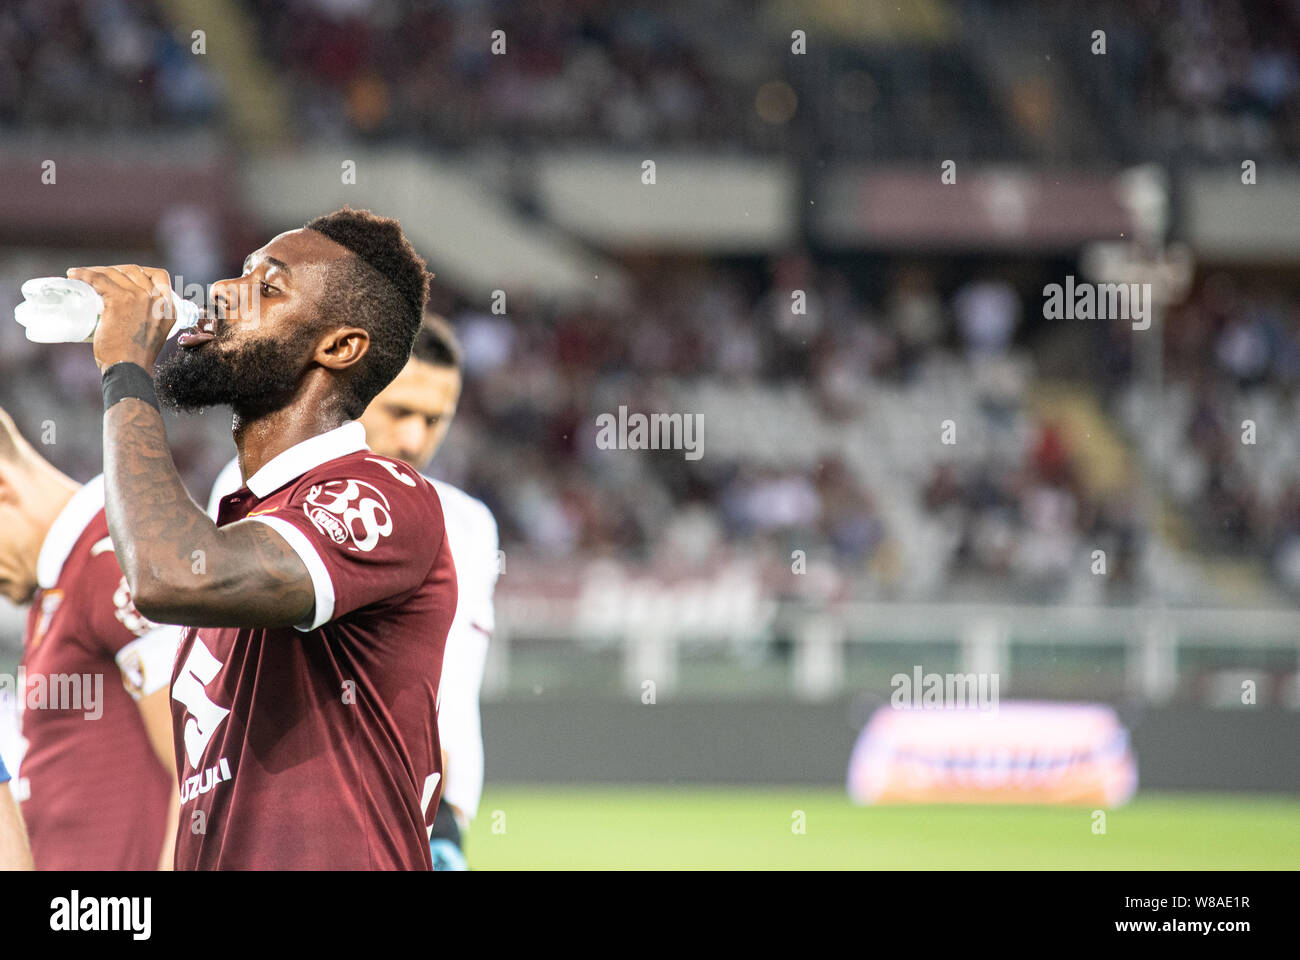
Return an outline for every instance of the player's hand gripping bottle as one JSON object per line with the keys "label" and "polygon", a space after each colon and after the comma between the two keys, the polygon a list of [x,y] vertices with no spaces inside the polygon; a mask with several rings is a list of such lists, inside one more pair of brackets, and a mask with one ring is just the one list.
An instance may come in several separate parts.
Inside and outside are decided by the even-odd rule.
{"label": "player's hand gripping bottle", "polygon": [[[25,300],[14,308],[14,319],[26,328],[26,339],[42,343],[68,343],[92,341],[104,308],[102,297],[88,284],[82,281],[63,277],[41,277],[26,281],[20,288]],[[173,291],[172,296],[177,320],[168,336],[173,337],[181,330],[196,325],[201,307],[182,298]]]}

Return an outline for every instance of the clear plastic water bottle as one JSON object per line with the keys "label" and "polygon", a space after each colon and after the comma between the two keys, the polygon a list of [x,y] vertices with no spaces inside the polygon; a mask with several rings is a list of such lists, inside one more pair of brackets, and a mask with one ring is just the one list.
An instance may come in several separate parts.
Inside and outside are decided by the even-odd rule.
{"label": "clear plastic water bottle", "polygon": [[[26,328],[26,339],[41,343],[62,343],[91,342],[104,309],[103,299],[91,286],[83,281],[64,277],[42,277],[28,280],[20,287],[25,300],[14,308],[14,319]],[[169,340],[181,330],[196,325],[201,308],[172,291],[176,321],[168,336]]]}

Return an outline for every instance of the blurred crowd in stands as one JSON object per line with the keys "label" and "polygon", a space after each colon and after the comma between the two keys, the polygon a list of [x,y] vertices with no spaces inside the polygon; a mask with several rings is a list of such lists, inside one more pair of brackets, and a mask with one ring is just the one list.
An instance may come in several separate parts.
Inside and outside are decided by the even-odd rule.
{"label": "blurred crowd in stands", "polygon": [[[1300,415],[1300,291],[1276,278],[1256,279],[1212,271],[1203,277],[1188,299],[1170,311],[1166,327],[1164,358],[1167,387],[1161,419],[1165,427],[1161,448],[1164,487],[1191,527],[1191,538],[1198,548],[1226,556],[1267,558],[1280,582],[1289,590],[1300,593],[1300,435],[1294,427]],[[1138,404],[1124,405],[1128,426],[1135,439],[1152,428],[1141,421]]]}
{"label": "blurred crowd in stands", "polygon": [[[1047,80],[1073,88],[1097,129],[1087,142],[1102,157],[1187,161],[1300,156],[1300,9],[1286,0],[1265,0],[1246,6],[1221,0],[1110,0],[1082,5],[1063,0],[1025,5],[1020,11],[984,0],[958,0],[942,5],[946,26],[919,6],[910,14],[901,6],[889,28],[835,17],[815,4],[755,5],[737,0],[711,0],[697,4],[607,4],[594,0],[395,0],[242,0],[261,52],[287,83],[296,110],[286,123],[303,137],[411,138],[441,148],[504,145],[521,152],[535,145],[665,146],[909,159],[949,156],[1032,159],[1015,127],[1034,123],[1024,98],[1061,108],[1067,91],[999,89],[990,60],[998,54],[971,39],[1004,29],[1007,16],[1057,56],[1065,71]],[[79,131],[195,125],[221,116],[221,71],[190,51],[192,36],[168,27],[155,0],[9,0],[0,7],[0,127],[76,127]],[[790,27],[803,25],[817,56],[792,56]],[[1106,54],[1093,53],[1095,30],[1105,30]],[[506,52],[495,55],[490,41],[498,29]]]}
{"label": "blurred crowd in stands", "polygon": [[[1042,299],[988,272],[942,290],[925,264],[898,264],[886,289],[870,292],[840,271],[794,255],[764,265],[669,261],[639,268],[640,294],[628,311],[555,312],[523,304],[500,318],[465,307],[445,290],[434,305],[452,317],[465,341],[468,375],[462,415],[441,468],[497,509],[505,540],[545,557],[623,556],[674,568],[693,559],[717,566],[720,552],[771,559],[768,581],[801,590],[785,562],[796,549],[828,561],[838,574],[809,588],[850,595],[890,596],[899,585],[898,550],[914,535],[908,510],[891,508],[900,498],[951,535],[929,561],[941,568],[934,582],[949,590],[963,579],[1040,599],[1092,596],[1080,589],[1101,582],[1110,600],[1134,598],[1143,586],[1138,560],[1147,521],[1140,513],[1136,473],[1120,489],[1093,490],[1079,466],[1082,439],[1034,409],[1034,353],[1016,332]],[[1300,312],[1300,290],[1211,273],[1167,319],[1157,492],[1187,524],[1183,546],[1196,553],[1266,562],[1284,588],[1300,592]],[[676,450],[612,456],[594,445],[596,417],[622,404],[634,411],[680,411],[684,384],[779,393],[792,383],[811,397],[816,420],[773,419],[775,446],[797,446],[786,431],[816,431],[832,426],[883,445],[866,453],[882,465],[868,474],[829,450],[814,463],[772,455],[755,444],[750,454],[712,455],[707,422],[704,458],[690,462]],[[903,408],[938,379],[983,435],[1003,430],[1007,444],[940,444],[938,419],[884,429],[873,403],[890,396]],[[1133,331],[1113,333],[1110,400],[1127,459],[1136,464],[1151,426],[1130,402],[1144,388],[1125,351]],[[1097,579],[1090,560],[1094,548],[1107,551],[1106,577]],[[792,314],[790,292],[809,290],[807,314]],[[921,474],[900,465],[916,456],[925,447]]]}
{"label": "blurred crowd in stands", "polygon": [[203,58],[191,54],[189,39],[170,28],[153,0],[7,0],[0,4],[0,128],[75,130],[88,135],[113,130],[193,125],[216,119],[220,102],[220,83]]}
{"label": "blurred crowd in stands", "polygon": [[[266,54],[288,70],[303,134],[318,137],[341,135],[417,137],[440,146],[507,144],[518,151],[535,142],[622,145],[653,143],[716,147],[735,140],[743,124],[758,129],[749,77],[729,74],[725,63],[710,59],[700,37],[687,34],[670,9],[651,4],[614,5],[582,0],[554,2],[378,3],[371,0],[247,0],[256,13]],[[743,27],[743,19],[706,21],[707,40]],[[744,57],[738,66],[753,69]]]}
{"label": "blurred crowd in stands", "polygon": [[[1297,157],[1300,153],[1300,7],[1289,0],[1261,0],[1248,4],[1219,0],[1101,0],[1084,4],[1063,0],[1026,5],[1022,12],[1028,24],[1039,26],[1071,64],[1070,80],[1093,101],[1093,111],[1108,127],[1102,149],[1123,156],[1125,161],[1150,160],[1178,163]],[[966,11],[977,14],[990,7],[984,0],[965,0]],[[1104,31],[1105,54],[1097,52],[1096,31]]]}
{"label": "blurred crowd in stands", "polygon": [[[1177,157],[1190,153],[1212,159],[1235,159],[1241,157],[1297,157],[1300,146],[1300,7],[1284,0],[1270,0],[1249,4],[1228,3],[1221,0],[1182,0],[1157,10],[1142,21],[1142,35],[1136,45],[1150,44],[1156,55],[1135,60],[1143,64],[1137,90],[1149,100],[1149,122],[1139,125],[1152,156]],[[1118,17],[1141,15],[1141,5],[1114,4]]]}
{"label": "blurred crowd in stands", "polygon": [[[893,288],[872,299],[840,272],[795,255],[762,266],[674,261],[640,268],[640,296],[628,312],[563,312],[513,307],[506,318],[459,308],[449,295],[435,305],[454,319],[467,349],[467,391],[440,471],[490,502],[502,523],[503,542],[543,558],[632,558],[669,572],[693,565],[715,569],[734,557],[766,558],[764,574],[773,589],[861,597],[906,595],[898,554],[913,535],[908,521],[916,510],[954,535],[926,561],[940,566],[931,585],[970,577],[1040,599],[1065,595],[1088,569],[1085,543],[1110,547],[1112,597],[1134,588],[1135,519],[1129,503],[1100,503],[1079,478],[1067,440],[1054,424],[1037,420],[1024,403],[1029,383],[1017,372],[1032,365],[1013,342],[1024,306],[1019,292],[1003,281],[982,276],[942,293],[924,266],[899,269]],[[594,444],[596,417],[625,404],[630,411],[682,411],[682,399],[701,384],[773,396],[792,384],[814,399],[810,417],[780,411],[746,451],[718,434],[731,425],[705,411],[705,456],[693,462],[677,451],[608,454]],[[941,442],[938,423],[880,424],[889,414],[871,408],[872,390],[894,397],[937,375],[959,394],[965,429],[987,432],[970,420],[1017,424],[1010,447]],[[831,427],[850,437],[893,437],[865,454],[880,464],[867,475],[829,449],[813,461],[794,452],[803,436]],[[904,451],[895,444],[928,450],[919,475],[898,465]],[[790,556],[800,550],[821,575],[805,580],[792,574]],[[810,290],[807,313],[792,313],[790,293]]]}

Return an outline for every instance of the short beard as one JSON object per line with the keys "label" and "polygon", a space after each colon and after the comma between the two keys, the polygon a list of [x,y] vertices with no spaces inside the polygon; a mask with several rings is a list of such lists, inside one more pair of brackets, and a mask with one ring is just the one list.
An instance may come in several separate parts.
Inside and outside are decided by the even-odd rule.
{"label": "short beard", "polygon": [[247,423],[283,408],[291,401],[297,390],[302,370],[301,349],[289,342],[267,338],[253,339],[239,346],[224,349],[219,337],[206,346],[192,349],[179,348],[156,368],[155,379],[158,396],[163,403],[179,411],[196,411],[210,406],[227,405],[232,407],[238,420]]}

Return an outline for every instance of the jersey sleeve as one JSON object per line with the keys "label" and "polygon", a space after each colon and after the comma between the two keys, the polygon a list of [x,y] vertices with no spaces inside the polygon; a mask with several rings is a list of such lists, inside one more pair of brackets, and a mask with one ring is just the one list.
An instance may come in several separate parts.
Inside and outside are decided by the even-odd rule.
{"label": "jersey sleeve", "polygon": [[489,507],[475,500],[477,533],[475,546],[478,551],[478,568],[475,572],[471,595],[464,608],[472,625],[489,637],[495,629],[494,594],[500,570],[498,526]]}
{"label": "jersey sleeve", "polygon": [[315,596],[313,613],[295,628],[307,632],[370,604],[409,593],[422,584],[444,543],[445,533],[442,513],[435,490],[414,471],[393,461],[371,456],[330,464],[304,478],[286,504],[265,512],[255,511],[246,520],[266,524],[279,533],[302,560],[311,577]]}
{"label": "jersey sleeve", "polygon": [[461,537],[451,542],[458,577],[458,607],[446,642],[440,686],[439,735],[447,759],[443,801],[459,808],[470,821],[476,817],[484,782],[484,753],[481,728],[480,695],[494,619],[493,596],[499,572],[497,524],[490,510],[483,503],[466,496],[461,499],[463,528],[454,530]]}
{"label": "jersey sleeve", "polygon": [[450,630],[446,644],[439,688],[440,700],[438,715],[439,740],[446,756],[445,781],[443,800],[461,810],[470,821],[476,816],[484,782],[484,753],[481,728],[480,693],[488,651],[488,636],[466,621],[457,620]]}
{"label": "jersey sleeve", "polygon": [[122,575],[109,540],[105,539],[92,546],[92,554],[81,587],[88,591],[89,636],[114,659],[122,673],[123,684],[132,697],[138,700],[168,685],[183,628],[157,624],[140,614],[134,604],[126,578]]}
{"label": "jersey sleeve", "polygon": [[129,644],[157,629],[159,625],[144,617],[135,607],[128,584],[118,565],[111,541],[106,537],[91,547],[91,555],[77,588],[85,593],[83,601],[90,634],[101,647],[114,657]]}
{"label": "jersey sleeve", "polygon": [[139,700],[169,686],[176,656],[185,628],[171,625],[161,625],[124,645],[115,655],[115,659],[122,673],[125,688],[134,699]]}

